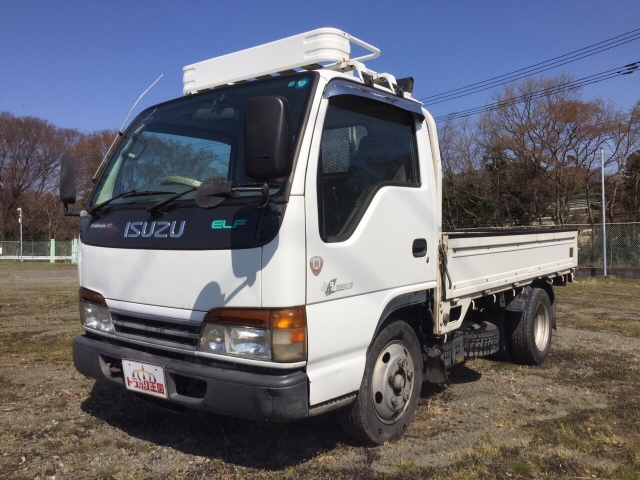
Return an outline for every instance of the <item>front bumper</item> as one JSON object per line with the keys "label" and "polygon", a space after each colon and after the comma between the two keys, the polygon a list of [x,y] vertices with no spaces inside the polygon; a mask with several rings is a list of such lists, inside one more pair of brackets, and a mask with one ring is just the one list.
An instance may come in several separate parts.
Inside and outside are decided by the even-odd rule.
{"label": "front bumper", "polygon": [[[107,363],[124,358],[164,366],[169,399],[161,401],[195,409],[206,410],[220,414],[245,418],[276,421],[288,421],[306,418],[309,414],[308,391],[308,378],[305,372],[299,371],[283,374],[264,374],[228,369],[223,367],[199,364],[178,360],[133,349],[78,335],[73,341],[73,358],[76,369],[84,375],[100,380],[106,380],[124,387],[124,381],[121,375],[112,374]],[[196,383],[199,387],[195,393],[185,387]]]}

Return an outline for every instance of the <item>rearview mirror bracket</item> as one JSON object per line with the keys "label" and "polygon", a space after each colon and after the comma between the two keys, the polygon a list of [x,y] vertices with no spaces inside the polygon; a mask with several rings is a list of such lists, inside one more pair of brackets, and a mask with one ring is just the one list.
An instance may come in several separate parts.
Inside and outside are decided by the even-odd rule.
{"label": "rearview mirror bracket", "polygon": [[68,204],[64,203],[66,204],[63,204],[63,215],[66,216],[80,216],[80,212],[70,212],[68,209]]}

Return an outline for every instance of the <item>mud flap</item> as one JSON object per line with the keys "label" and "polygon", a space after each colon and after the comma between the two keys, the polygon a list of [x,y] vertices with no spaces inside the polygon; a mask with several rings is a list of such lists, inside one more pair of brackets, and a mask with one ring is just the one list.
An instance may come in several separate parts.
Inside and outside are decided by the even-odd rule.
{"label": "mud flap", "polygon": [[424,370],[423,381],[436,384],[449,383],[448,375],[444,359],[442,356],[442,350],[438,345],[430,348],[424,347],[423,355],[424,363]]}

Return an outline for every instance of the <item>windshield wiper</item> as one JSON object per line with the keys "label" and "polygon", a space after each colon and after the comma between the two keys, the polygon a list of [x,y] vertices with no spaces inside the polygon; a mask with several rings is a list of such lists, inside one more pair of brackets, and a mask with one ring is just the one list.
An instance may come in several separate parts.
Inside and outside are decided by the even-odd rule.
{"label": "windshield wiper", "polygon": [[146,196],[160,194],[174,194],[177,192],[170,191],[166,191],[158,190],[154,191],[148,190],[130,190],[132,191],[125,192],[115,196],[105,201],[93,206],[88,208],[87,212],[91,215],[97,212],[110,203],[117,199],[122,198],[126,198],[142,196]]}
{"label": "windshield wiper", "polygon": [[192,187],[182,192],[176,193],[172,196],[158,202],[147,209],[148,212],[153,213],[157,212],[161,208],[188,193],[195,191],[199,187]]}
{"label": "windshield wiper", "polygon": [[261,196],[260,202],[252,207],[260,209],[265,207],[268,204],[271,186],[278,188],[278,185],[271,185],[267,182],[261,183],[243,183],[237,184],[225,178],[217,177],[213,177],[204,181],[197,189],[195,199],[197,205],[202,208],[208,209],[213,208],[223,202],[226,198],[233,197],[238,193],[243,192],[260,192]]}

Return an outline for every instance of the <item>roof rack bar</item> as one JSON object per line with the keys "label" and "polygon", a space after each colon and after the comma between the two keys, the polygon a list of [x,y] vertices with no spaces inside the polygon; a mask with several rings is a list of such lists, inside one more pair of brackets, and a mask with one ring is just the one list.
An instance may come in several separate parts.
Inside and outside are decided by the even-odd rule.
{"label": "roof rack bar", "polygon": [[364,48],[372,52],[371,53],[363,56],[352,59],[350,60],[361,62],[379,57],[381,53],[380,49],[361,40],[355,37],[348,35],[351,42]]}
{"label": "roof rack bar", "polygon": [[[246,80],[276,75],[280,72],[291,72],[297,69],[314,70],[335,66],[351,60],[355,62],[376,58],[381,54],[379,49],[338,29],[332,28],[321,28],[315,30],[193,64],[183,67],[183,91],[185,95],[227,84],[237,83]],[[354,59],[350,59],[352,42],[370,52]]]}

